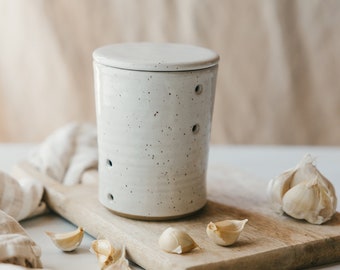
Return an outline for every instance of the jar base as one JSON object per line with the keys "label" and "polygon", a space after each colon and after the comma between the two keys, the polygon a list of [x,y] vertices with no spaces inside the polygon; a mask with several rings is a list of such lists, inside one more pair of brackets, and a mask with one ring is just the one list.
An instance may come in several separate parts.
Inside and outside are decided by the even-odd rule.
{"label": "jar base", "polygon": [[107,207],[105,208],[107,209],[114,214],[122,217],[131,219],[135,220],[150,221],[159,221],[174,220],[183,218],[191,216],[196,214],[200,212],[205,208],[206,204],[206,202],[202,207],[197,210],[183,214],[179,215],[171,216],[144,216],[129,214],[124,213],[114,210],[111,209]]}

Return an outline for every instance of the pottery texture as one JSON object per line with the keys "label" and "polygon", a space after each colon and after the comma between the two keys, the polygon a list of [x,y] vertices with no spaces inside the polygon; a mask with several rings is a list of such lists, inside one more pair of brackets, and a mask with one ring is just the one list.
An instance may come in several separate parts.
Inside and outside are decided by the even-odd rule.
{"label": "pottery texture", "polygon": [[99,200],[106,207],[120,214],[140,218],[168,218],[182,216],[197,211],[206,204],[206,174],[211,124],[216,82],[217,65],[208,68],[190,71],[170,72],[141,71],[116,68],[94,62],[95,88],[98,135],[99,163]]}

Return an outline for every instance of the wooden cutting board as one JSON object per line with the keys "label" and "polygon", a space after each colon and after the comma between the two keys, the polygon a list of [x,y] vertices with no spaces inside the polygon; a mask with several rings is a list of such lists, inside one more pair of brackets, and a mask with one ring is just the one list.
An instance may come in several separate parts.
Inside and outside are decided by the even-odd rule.
{"label": "wooden cutting board", "polygon": [[[340,261],[340,214],[336,213],[331,221],[323,225],[313,225],[284,216],[280,216],[273,212],[267,202],[265,196],[267,181],[261,180],[234,169],[223,166],[209,166],[207,182],[209,202],[204,209],[194,215],[182,219],[170,221],[143,221],[133,220],[115,215],[100,204],[97,199],[97,184],[69,186],[64,186],[37,171],[27,163],[21,163],[14,171],[15,176],[30,176],[40,179],[46,187],[45,199],[48,205],[56,212],[76,225],[84,227],[87,232],[95,237],[106,237],[114,244],[125,245],[128,258],[146,269],[251,269],[294,269]],[[226,219],[249,219],[238,241],[231,247],[220,247],[211,242],[205,233],[206,225],[211,221],[218,221]],[[158,244],[158,239],[163,230],[170,226],[186,230],[201,247],[185,255],[169,254],[159,249]]]}

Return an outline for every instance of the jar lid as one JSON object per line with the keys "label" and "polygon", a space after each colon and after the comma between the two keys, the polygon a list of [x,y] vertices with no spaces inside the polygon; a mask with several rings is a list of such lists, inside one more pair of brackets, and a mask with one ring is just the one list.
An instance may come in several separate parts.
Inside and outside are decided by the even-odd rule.
{"label": "jar lid", "polygon": [[96,49],[93,53],[93,60],[101,64],[122,69],[145,71],[182,71],[204,69],[215,65],[218,63],[219,57],[217,53],[211,50],[204,48],[185,44],[167,43],[146,43],[121,43],[109,45]]}

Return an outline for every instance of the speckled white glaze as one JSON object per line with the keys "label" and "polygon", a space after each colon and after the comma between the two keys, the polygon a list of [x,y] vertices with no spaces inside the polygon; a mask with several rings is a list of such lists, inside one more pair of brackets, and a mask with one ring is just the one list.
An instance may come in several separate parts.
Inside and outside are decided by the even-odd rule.
{"label": "speckled white glaze", "polygon": [[[195,61],[179,56],[186,53],[188,46],[165,44],[135,43],[131,53],[131,45],[120,44],[110,47],[99,48],[94,53],[94,69],[99,158],[99,199],[102,204],[117,213],[140,219],[163,219],[186,215],[201,209],[206,204],[206,173],[211,123],[214,100],[218,55],[206,49],[207,54],[202,53],[202,48],[190,47],[191,58]],[[153,54],[152,59],[147,58],[148,51],[155,52],[155,46],[160,48],[158,55]],[[130,51],[131,55],[124,60],[125,51]],[[171,62],[171,54],[176,54],[176,61]],[[142,57],[138,57],[139,45],[142,49]],[[196,55],[191,48],[197,48]],[[137,65],[132,65],[135,57]]]}

